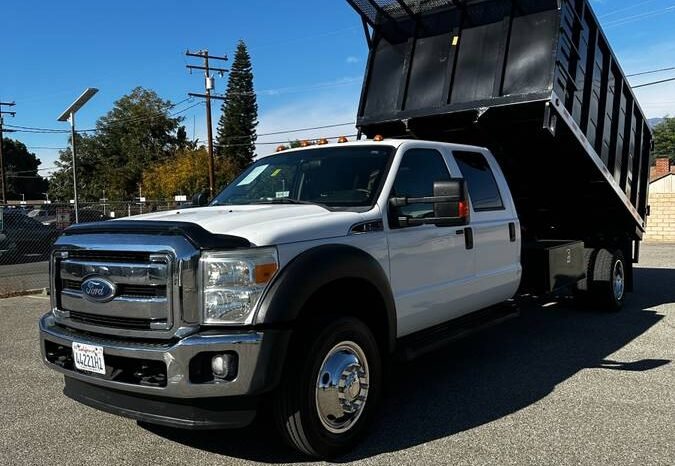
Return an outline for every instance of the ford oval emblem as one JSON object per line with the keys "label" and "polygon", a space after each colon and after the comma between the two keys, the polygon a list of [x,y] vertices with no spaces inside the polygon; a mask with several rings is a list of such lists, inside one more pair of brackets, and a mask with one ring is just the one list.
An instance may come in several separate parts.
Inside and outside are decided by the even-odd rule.
{"label": "ford oval emblem", "polygon": [[116,291],[116,285],[105,278],[99,277],[90,277],[82,282],[81,286],[81,290],[85,299],[89,300],[89,301],[101,303],[110,301],[115,297]]}

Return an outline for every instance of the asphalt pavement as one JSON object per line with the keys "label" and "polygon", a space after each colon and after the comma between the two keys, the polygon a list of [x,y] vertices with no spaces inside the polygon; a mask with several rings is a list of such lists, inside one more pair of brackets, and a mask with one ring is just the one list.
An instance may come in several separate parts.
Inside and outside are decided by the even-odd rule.
{"label": "asphalt pavement", "polygon": [[[675,464],[675,245],[643,246],[643,260],[636,272],[636,292],[629,296],[621,313],[604,313],[591,309],[579,310],[561,303],[525,309],[519,317],[458,342],[414,362],[396,365],[387,383],[387,395],[374,428],[355,451],[337,462],[367,464],[524,464],[653,465]],[[192,465],[223,464],[292,463],[308,461],[281,444],[265,417],[250,428],[238,431],[190,432],[143,425],[77,404],[62,395],[63,377],[41,365],[36,320],[48,307],[48,299],[38,296],[0,299],[0,465],[51,464],[181,464]]]}
{"label": "asphalt pavement", "polygon": [[48,266],[48,261],[41,261],[39,262],[33,262],[5,265],[0,264],[0,298],[29,290],[47,289],[49,285]]}

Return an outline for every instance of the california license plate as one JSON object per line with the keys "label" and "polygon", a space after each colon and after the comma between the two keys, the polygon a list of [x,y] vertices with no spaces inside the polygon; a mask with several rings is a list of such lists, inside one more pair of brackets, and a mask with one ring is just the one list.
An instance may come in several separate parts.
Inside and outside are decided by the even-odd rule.
{"label": "california license plate", "polygon": [[102,374],[106,373],[103,351],[103,347],[73,342],[72,347],[74,364],[77,369]]}

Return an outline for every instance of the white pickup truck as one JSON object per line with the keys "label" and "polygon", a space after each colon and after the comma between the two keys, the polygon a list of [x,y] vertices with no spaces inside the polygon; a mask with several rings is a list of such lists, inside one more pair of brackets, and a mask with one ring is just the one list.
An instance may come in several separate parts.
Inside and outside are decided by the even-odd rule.
{"label": "white pickup truck", "polygon": [[90,406],[146,422],[186,428],[242,427],[252,422],[258,410],[272,408],[279,429],[291,445],[312,456],[330,456],[346,450],[358,440],[374,417],[385,380],[385,366],[395,353],[412,356],[434,347],[466,328],[505,315],[485,311],[516,296],[526,264],[530,263],[535,275],[546,275],[545,290],[588,289],[610,307],[619,308],[624,297],[626,264],[621,250],[584,250],[582,242],[561,242],[536,248],[531,262],[521,261],[521,227],[509,187],[496,160],[485,148],[436,142],[379,139],[322,145],[283,151],[256,161],[206,206],[144,215],[133,218],[71,227],[56,243],[51,262],[51,308],[39,323],[43,358],[48,366],[65,374],[65,395]]}

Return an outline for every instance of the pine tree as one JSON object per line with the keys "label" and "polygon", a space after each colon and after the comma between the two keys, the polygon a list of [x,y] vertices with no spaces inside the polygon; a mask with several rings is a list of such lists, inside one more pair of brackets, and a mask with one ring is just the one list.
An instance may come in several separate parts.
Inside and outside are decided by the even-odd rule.
{"label": "pine tree", "polygon": [[253,77],[251,61],[245,43],[240,40],[238,44],[230,71],[226,93],[221,109],[222,113],[218,124],[216,140],[218,145],[216,154],[225,158],[227,163],[235,168],[237,173],[245,168],[252,161],[255,149],[257,118],[258,107],[253,85]]}

